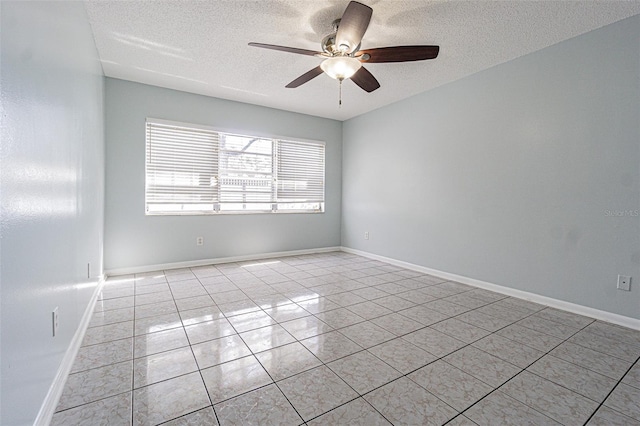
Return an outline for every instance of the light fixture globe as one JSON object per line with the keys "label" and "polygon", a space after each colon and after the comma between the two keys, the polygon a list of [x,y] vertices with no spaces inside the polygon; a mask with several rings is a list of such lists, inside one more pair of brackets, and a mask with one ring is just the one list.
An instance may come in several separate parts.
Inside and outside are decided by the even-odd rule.
{"label": "light fixture globe", "polygon": [[323,71],[331,77],[341,81],[352,76],[361,68],[362,64],[358,59],[348,56],[336,56],[327,59],[322,62],[320,66]]}

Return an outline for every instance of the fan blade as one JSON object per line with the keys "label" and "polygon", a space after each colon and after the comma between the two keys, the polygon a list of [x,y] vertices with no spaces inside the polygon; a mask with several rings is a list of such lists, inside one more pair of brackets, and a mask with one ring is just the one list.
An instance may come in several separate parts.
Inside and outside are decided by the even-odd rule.
{"label": "fan blade", "polygon": [[351,78],[352,81],[361,88],[369,93],[372,92],[380,87],[379,83],[373,75],[367,70],[362,66]]}
{"label": "fan blade", "polygon": [[439,46],[434,46],[423,45],[419,46],[401,46],[377,48],[362,50],[358,52],[356,58],[366,54],[370,56],[369,60],[362,58],[363,62],[370,63],[400,62],[417,61],[437,58],[439,51]]}
{"label": "fan blade", "polygon": [[320,66],[315,68],[302,75],[288,84],[285,88],[295,88],[311,80],[319,75],[323,73],[323,72]]}
{"label": "fan blade", "polygon": [[369,25],[373,11],[370,7],[354,1],[351,1],[347,7],[340,21],[335,39],[337,48],[346,53],[352,53],[359,45]]}
{"label": "fan blade", "polygon": [[313,56],[321,54],[323,52],[318,52],[310,50],[283,46],[267,44],[251,42],[247,45],[251,46],[268,49],[281,51],[298,54]]}

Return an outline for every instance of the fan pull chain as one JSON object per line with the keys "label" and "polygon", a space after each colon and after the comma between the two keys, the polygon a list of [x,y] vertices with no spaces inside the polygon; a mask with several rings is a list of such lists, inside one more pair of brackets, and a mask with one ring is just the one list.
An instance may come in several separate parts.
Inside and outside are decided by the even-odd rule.
{"label": "fan pull chain", "polygon": [[341,108],[342,102],[342,81],[344,80],[339,80],[339,108]]}

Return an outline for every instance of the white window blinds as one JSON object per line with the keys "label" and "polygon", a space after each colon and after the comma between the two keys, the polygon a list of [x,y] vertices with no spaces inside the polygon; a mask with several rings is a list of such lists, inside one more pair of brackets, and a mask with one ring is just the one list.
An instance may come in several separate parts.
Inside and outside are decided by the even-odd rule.
{"label": "white window blinds", "polygon": [[324,183],[325,143],[273,139],[225,133],[194,125],[147,119],[146,128],[146,183],[145,200],[147,214],[197,214],[271,212],[324,212]]}
{"label": "white window blinds", "polygon": [[313,206],[324,202],[324,145],[300,142],[279,140],[277,144],[277,201],[281,208],[290,209],[310,208]]}
{"label": "white window blinds", "polygon": [[198,210],[213,210],[218,198],[216,170],[218,161],[218,133],[209,130],[147,121],[146,138],[146,198],[147,212]]}

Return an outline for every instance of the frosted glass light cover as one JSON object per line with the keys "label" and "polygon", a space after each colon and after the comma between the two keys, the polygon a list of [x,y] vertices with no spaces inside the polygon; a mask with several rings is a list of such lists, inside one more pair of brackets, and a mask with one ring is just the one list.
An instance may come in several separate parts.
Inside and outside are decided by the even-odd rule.
{"label": "frosted glass light cover", "polygon": [[355,74],[360,68],[362,66],[360,61],[356,58],[345,56],[337,56],[324,60],[321,64],[321,69],[331,77],[338,80],[341,80],[349,78]]}

